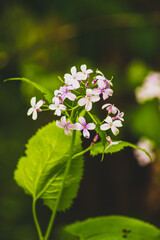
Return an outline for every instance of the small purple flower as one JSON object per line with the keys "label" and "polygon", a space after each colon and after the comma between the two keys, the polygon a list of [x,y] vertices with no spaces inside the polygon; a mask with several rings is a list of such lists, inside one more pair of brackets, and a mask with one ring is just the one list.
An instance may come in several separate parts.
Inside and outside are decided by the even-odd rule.
{"label": "small purple flower", "polygon": [[116,120],[117,119],[123,121],[124,121],[123,115],[124,117],[124,112],[120,112],[118,109],[118,113],[117,116],[113,117],[112,120]]}
{"label": "small purple flower", "polygon": [[113,90],[109,88],[96,88],[94,89],[93,90],[93,94],[98,95],[102,93],[103,97],[103,100],[105,100],[110,96],[112,96],[113,92]]}
{"label": "small purple flower", "polygon": [[106,130],[111,129],[111,130],[115,136],[119,133],[119,131],[117,127],[122,127],[122,124],[120,120],[117,120],[113,121],[113,119],[109,116],[105,119],[103,120],[107,123],[102,124],[100,127],[101,130]]}
{"label": "small purple flower", "polygon": [[72,130],[76,129],[76,124],[70,124],[70,120],[68,121],[66,121],[66,116],[62,116],[61,118],[61,122],[60,123],[57,119],[56,124],[56,125],[61,128],[64,128],[65,132],[66,135],[71,136],[72,134],[73,133],[69,130],[72,129]]}
{"label": "small purple flower", "polygon": [[83,130],[83,136],[86,138],[90,138],[90,134],[88,130],[94,130],[95,128],[96,127],[94,123],[88,123],[87,125],[85,118],[83,117],[79,117],[79,122],[81,123],[76,123],[76,129],[79,130]]}
{"label": "small purple flower", "polygon": [[[60,103],[60,101],[57,97],[57,99],[55,99],[54,104],[50,104],[49,107],[49,109],[54,110],[55,110],[54,115],[60,116],[61,115],[61,111],[65,111],[66,110],[66,106]],[[53,103],[53,98],[52,101]]]}
{"label": "small purple flower", "polygon": [[113,113],[111,114],[116,114],[117,110],[118,112],[118,107],[117,109],[114,105],[110,104],[104,104],[102,107],[103,110],[105,107],[108,112],[108,114]]}
{"label": "small purple flower", "polygon": [[[90,111],[92,108],[92,102],[96,102],[100,100],[100,98],[98,94],[94,94],[92,90],[93,89],[86,89],[86,96],[80,99],[79,98],[78,105],[80,106],[84,106],[85,104],[85,109],[86,111]],[[95,95],[97,96],[94,96]]]}
{"label": "small purple flower", "polygon": [[64,99],[67,98],[72,101],[74,101],[76,99],[76,95],[70,92],[70,90],[71,90],[75,89],[71,86],[62,86],[64,87],[60,87],[60,90],[62,101],[66,100]]}
{"label": "small purple flower", "polygon": [[35,120],[37,119],[37,112],[43,111],[39,108],[43,105],[43,100],[41,100],[36,103],[36,97],[32,97],[30,101],[31,105],[31,109],[30,107],[27,113],[28,116],[32,114],[32,119]]}

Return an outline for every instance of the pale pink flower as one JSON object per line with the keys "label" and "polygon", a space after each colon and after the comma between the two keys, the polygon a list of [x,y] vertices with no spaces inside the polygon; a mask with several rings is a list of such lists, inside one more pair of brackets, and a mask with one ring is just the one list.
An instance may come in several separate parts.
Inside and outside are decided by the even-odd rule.
{"label": "pale pink flower", "polygon": [[39,108],[43,105],[43,100],[41,100],[36,103],[36,97],[32,97],[30,102],[32,107],[30,108],[29,109],[27,113],[28,116],[32,114],[32,119],[35,120],[37,119],[37,111],[43,111]]}
{"label": "pale pink flower", "polygon": [[[156,156],[156,155],[153,151],[154,146],[153,142],[148,139],[144,138],[142,138],[137,144],[137,146],[141,148],[146,150],[150,155],[153,161],[155,160]],[[151,159],[146,154],[146,153],[138,149],[134,149],[134,154],[140,166],[145,166],[149,164],[150,162],[151,164]]]}
{"label": "pale pink flower", "polygon": [[72,101],[74,101],[76,99],[76,95],[70,92],[70,90],[73,90],[73,87],[71,86],[62,86],[64,87],[60,87],[60,91],[62,100],[64,101],[66,97],[67,98]]}
{"label": "pale pink flower", "polygon": [[55,104],[50,104],[49,107],[49,109],[54,110],[55,110],[54,116],[55,115],[60,116],[61,115],[61,111],[65,111],[66,110],[66,106],[62,104],[61,104],[59,99],[56,99],[54,103]]}
{"label": "pale pink flower", "polygon": [[105,119],[103,120],[107,123],[102,124],[100,127],[101,130],[107,130],[111,128],[111,130],[115,136],[119,133],[119,131],[117,127],[122,127],[122,124],[120,120],[115,120],[114,122],[110,116],[109,116]]}
{"label": "pale pink flower", "polygon": [[110,96],[112,96],[113,92],[113,90],[109,88],[96,88],[94,89],[93,90],[93,94],[98,95],[102,93],[103,99],[104,100],[105,100]]}
{"label": "pale pink flower", "polygon": [[54,103],[56,99],[60,99],[61,97],[60,91],[59,90],[55,90],[54,93],[55,96],[53,97],[52,102]]}
{"label": "pale pink flower", "polygon": [[77,70],[75,66],[74,65],[71,69],[71,74],[68,74],[68,73],[64,75],[65,82],[67,85],[71,85],[75,88],[73,89],[76,89],[80,87],[79,80],[84,80],[84,74],[81,72],[77,72]]}
{"label": "pale pink flower", "polygon": [[81,68],[80,66],[82,72],[84,75],[83,81],[84,80],[86,80],[90,73],[94,72],[90,69],[87,70],[87,67],[84,63],[82,66],[81,64]]}
{"label": "pale pink flower", "polygon": [[112,141],[111,137],[109,136],[107,136],[106,139],[109,143],[109,144],[106,148],[105,150],[114,145],[116,145],[120,143],[122,141]]}
{"label": "pale pink flower", "polygon": [[155,72],[151,72],[145,79],[143,85],[140,87],[136,88],[136,98],[138,102],[142,103],[148,100],[150,100],[156,98],[160,99],[160,73]]}
{"label": "pale pink flower", "polygon": [[96,127],[94,123],[88,123],[87,125],[85,118],[83,117],[79,117],[79,122],[81,123],[76,123],[76,129],[79,130],[83,130],[83,136],[86,138],[90,138],[90,134],[88,130],[94,130],[95,128]]}
{"label": "pale pink flower", "polygon": [[86,89],[86,96],[83,98],[79,99],[78,104],[80,106],[84,106],[85,104],[85,109],[86,111],[90,111],[92,108],[92,102],[96,102],[100,100],[100,98],[98,94],[97,93],[95,97],[95,95],[92,90],[93,89]]}
{"label": "pale pink flower", "polygon": [[117,109],[114,105],[110,104],[104,104],[102,107],[103,110],[105,107],[108,112],[108,114],[113,113],[111,114],[116,114],[117,110],[118,112],[118,107]]}
{"label": "pale pink flower", "polygon": [[60,123],[57,119],[56,124],[56,125],[61,128],[64,128],[65,134],[69,136],[73,135],[71,134],[73,133],[69,130],[72,129],[72,130],[76,129],[76,124],[70,124],[70,120],[68,121],[66,121],[66,116],[62,116],[61,118],[61,122]]}

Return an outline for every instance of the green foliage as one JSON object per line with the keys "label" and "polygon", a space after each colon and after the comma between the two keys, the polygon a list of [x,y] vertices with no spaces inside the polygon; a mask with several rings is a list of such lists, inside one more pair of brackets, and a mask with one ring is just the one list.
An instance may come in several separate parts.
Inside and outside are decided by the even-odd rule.
{"label": "green foliage", "polygon": [[160,143],[159,131],[160,125],[160,116],[158,106],[158,101],[154,100],[150,101],[149,101],[141,105],[135,110],[134,110],[130,113],[129,120],[131,125],[130,128],[134,130],[132,131],[139,133],[139,135],[148,137],[149,138],[154,141],[159,147]]}
{"label": "green foliage", "polygon": [[75,236],[80,237],[77,239],[84,240],[121,240],[125,239],[132,240],[158,240],[160,236],[160,233],[158,229],[152,225],[149,224],[139,220],[126,217],[118,216],[108,216],[106,217],[98,217],[93,219],[89,219],[82,222],[77,222],[73,224],[69,225],[65,228],[68,232],[73,234]]}
{"label": "green foliage", "polygon": [[91,155],[94,156],[100,154],[102,154],[104,152],[105,154],[109,153],[111,154],[119,151],[123,149],[125,148],[123,147],[131,147],[135,149],[141,150],[141,151],[145,152],[146,155],[152,160],[150,156],[146,150],[138,147],[138,146],[135,145],[131,143],[123,141],[119,141],[117,142],[113,141],[111,145],[108,144],[106,148],[105,149],[104,151],[104,147],[102,143],[100,142],[97,143],[93,145],[93,146],[90,151]]}
{"label": "green foliage", "polygon": [[[72,137],[69,137],[64,134],[64,130],[57,127],[54,121],[53,122],[40,129],[28,142],[26,152],[26,156],[20,158],[17,167],[15,171],[14,177],[18,185],[24,189],[26,193],[32,195],[33,199],[36,200],[40,198],[43,199],[45,205],[47,205],[53,212],[59,196],[59,194],[62,190],[62,194],[58,206],[58,210],[64,210],[70,206],[74,197],[76,196],[83,170],[83,158],[81,157],[76,158],[71,161],[71,165],[63,186],[64,173],[69,159],[70,148]],[[81,144],[80,133],[78,133],[75,142],[75,146],[72,154],[74,154],[81,151]]]}
{"label": "green foliage", "polygon": [[51,101],[53,97],[53,94],[47,89],[43,86],[26,78],[8,78],[10,79],[6,79],[4,82],[12,80],[18,80],[23,81],[30,84],[44,94],[44,96],[48,102],[52,102]]}

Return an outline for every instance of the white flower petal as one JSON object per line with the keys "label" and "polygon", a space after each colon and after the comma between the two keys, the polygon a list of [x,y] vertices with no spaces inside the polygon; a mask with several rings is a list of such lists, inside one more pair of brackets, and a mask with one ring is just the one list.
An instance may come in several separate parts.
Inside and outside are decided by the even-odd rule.
{"label": "white flower petal", "polygon": [[86,89],[86,95],[87,97],[91,97],[92,95],[92,89]]}
{"label": "white flower petal", "polygon": [[54,115],[61,116],[61,110],[58,108],[57,108],[54,114]]}
{"label": "white flower petal", "polygon": [[102,110],[103,109],[109,106],[110,105],[112,104],[105,104],[102,106]]}
{"label": "white flower petal", "polygon": [[90,100],[93,102],[96,102],[100,100],[100,98],[97,94],[96,96],[91,96]]}
{"label": "white flower petal", "polygon": [[71,124],[67,127],[70,129],[76,130],[77,129],[77,125],[75,124]]}
{"label": "white flower petal", "polygon": [[76,125],[76,130],[83,130],[85,128],[79,123],[74,124]]}
{"label": "white flower petal", "polygon": [[104,121],[110,124],[112,124],[112,119],[109,115]]}
{"label": "white flower petal", "polygon": [[86,64],[82,64],[84,65],[80,65],[82,66],[80,67],[82,72],[86,72],[87,67]]}
{"label": "white flower petal", "polygon": [[36,107],[36,108],[40,108],[43,104],[43,101],[41,100],[37,102]]}
{"label": "white flower petal", "polygon": [[115,136],[118,135],[119,131],[118,128],[117,128],[114,126],[112,126],[111,129],[113,133]]}
{"label": "white flower petal", "polygon": [[60,104],[59,107],[60,110],[65,111],[66,110],[66,106],[62,104]]}
{"label": "white flower petal", "polygon": [[56,108],[55,104],[50,104],[49,107],[50,110],[55,110]]}
{"label": "white flower petal", "polygon": [[97,95],[101,94],[101,90],[97,88],[93,89],[92,93],[95,95]]}
{"label": "white flower petal", "polygon": [[84,106],[87,102],[87,98],[82,98],[78,100],[78,105],[80,106]]}
{"label": "white flower petal", "polygon": [[63,126],[67,124],[66,121],[66,116],[62,116],[61,119],[61,123],[62,121]]}
{"label": "white flower petal", "polygon": [[57,120],[56,119],[56,123],[57,127],[64,128],[64,125],[60,122]]}
{"label": "white flower petal", "polygon": [[38,111],[34,110],[32,115],[32,119],[35,120],[37,119],[37,112]]}
{"label": "white flower petal", "polygon": [[85,109],[86,111],[90,111],[92,108],[92,102],[91,101],[87,101],[86,106],[85,104]]}
{"label": "white flower petal", "polygon": [[88,130],[86,128],[84,129],[83,130],[83,136],[86,138],[90,138],[90,134]]}
{"label": "white flower petal", "polygon": [[84,117],[80,116],[79,118],[79,122],[80,122],[82,126],[86,126],[86,121]]}
{"label": "white flower petal", "polygon": [[72,76],[75,76],[77,72],[77,70],[75,66],[74,65],[71,69],[71,72]]}
{"label": "white flower petal", "polygon": [[34,110],[35,109],[31,107],[31,109],[30,107],[27,113],[28,116],[32,114]]}
{"label": "white flower petal", "polygon": [[65,133],[67,136],[71,136],[72,134],[72,133],[66,126],[65,129]]}
{"label": "white flower petal", "polygon": [[116,120],[113,122],[113,126],[118,127],[122,127],[122,124],[120,120]]}
{"label": "white flower petal", "polygon": [[86,126],[87,129],[90,130],[94,130],[96,126],[94,123],[88,123]]}
{"label": "white flower petal", "polygon": [[34,107],[36,103],[36,97],[32,97],[30,102],[32,107]]}
{"label": "white flower petal", "polygon": [[94,71],[90,69],[89,69],[85,72],[88,74],[92,73]]}
{"label": "white flower petal", "polygon": [[106,130],[110,129],[110,125],[106,123],[105,123],[101,125],[100,128],[102,130]]}

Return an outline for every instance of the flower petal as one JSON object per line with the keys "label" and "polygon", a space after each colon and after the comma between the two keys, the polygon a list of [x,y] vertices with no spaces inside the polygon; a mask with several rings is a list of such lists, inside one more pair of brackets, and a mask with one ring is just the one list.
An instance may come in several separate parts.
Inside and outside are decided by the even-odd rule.
{"label": "flower petal", "polygon": [[90,138],[90,134],[88,130],[85,128],[83,131],[83,136],[86,138]]}
{"label": "flower petal", "polygon": [[66,121],[66,116],[62,116],[61,119],[61,123],[62,121],[63,126],[67,124]]}
{"label": "flower petal", "polygon": [[78,105],[80,106],[84,106],[87,102],[87,98],[82,98],[78,100]]}
{"label": "flower petal", "polygon": [[36,97],[32,97],[30,102],[32,107],[34,107],[36,103]]}
{"label": "flower petal", "polygon": [[70,129],[76,130],[77,129],[77,125],[75,124],[71,124],[67,127]]}
{"label": "flower petal", "polygon": [[49,109],[53,110],[57,109],[56,108],[55,104],[50,104],[49,107]]}
{"label": "flower petal", "polygon": [[91,96],[90,100],[93,102],[96,102],[100,100],[100,98],[97,94],[97,96]]}
{"label": "flower petal", "polygon": [[119,131],[118,128],[117,128],[114,126],[112,126],[111,129],[113,133],[115,136],[118,135]]}
{"label": "flower petal", "polygon": [[80,116],[79,118],[79,122],[80,122],[82,126],[86,126],[86,121],[84,117]]}
{"label": "flower petal", "polygon": [[91,97],[92,95],[92,89],[86,89],[86,95],[87,97]]}
{"label": "flower petal", "polygon": [[102,130],[106,130],[110,129],[110,125],[106,123],[105,123],[101,125],[100,128]]}
{"label": "flower petal", "polygon": [[80,65],[82,66],[80,67],[82,72],[86,72],[87,67],[86,64],[82,64],[84,65]]}
{"label": "flower petal", "polygon": [[57,127],[64,128],[64,125],[60,122],[57,120],[56,119],[56,123]]}
{"label": "flower petal", "polygon": [[71,72],[72,76],[75,76],[77,72],[77,70],[75,66],[74,65],[71,69]]}
{"label": "flower petal", "polygon": [[35,120],[37,119],[37,112],[38,111],[34,110],[32,115],[32,119]]}
{"label": "flower petal", "polygon": [[76,130],[83,130],[85,128],[79,123],[74,124],[76,125]]}
{"label": "flower petal", "polygon": [[30,109],[29,107],[29,111],[28,109],[27,114],[28,116],[32,114],[34,110],[35,109],[31,107]]}
{"label": "flower petal", "polygon": [[66,126],[65,129],[65,133],[67,136],[71,136],[72,134],[72,133]]}
{"label": "flower petal", "polygon": [[86,126],[87,129],[90,130],[94,130],[96,126],[94,123],[88,123]]}
{"label": "flower petal", "polygon": [[104,118],[104,121],[110,124],[112,124],[112,119],[109,115],[105,120]]}
{"label": "flower petal", "polygon": [[85,104],[85,109],[86,111],[90,111],[92,108],[92,102],[91,101],[87,101],[86,106]]}
{"label": "flower petal", "polygon": [[122,127],[122,124],[120,120],[116,120],[113,122],[113,126],[118,127]]}
{"label": "flower petal", "polygon": [[102,106],[102,110],[103,109],[109,106],[110,105],[112,104],[105,104]]}
{"label": "flower petal", "polygon": [[61,116],[61,110],[58,108],[57,108],[54,114],[54,115]]}
{"label": "flower petal", "polygon": [[43,104],[43,101],[41,100],[37,102],[36,107],[36,108],[40,108]]}

